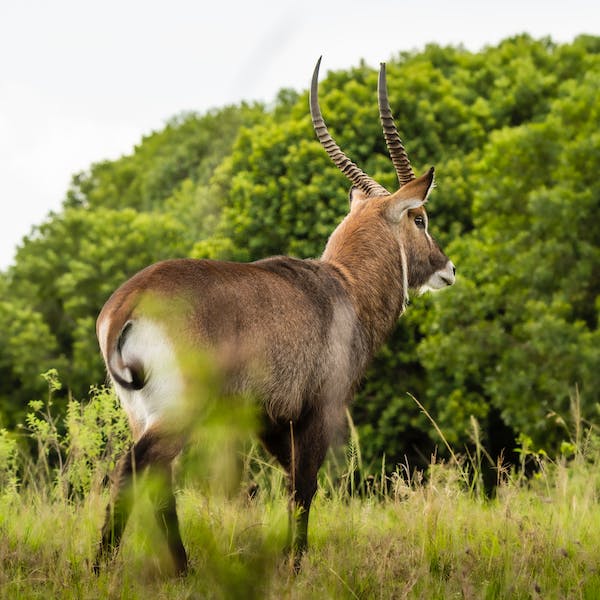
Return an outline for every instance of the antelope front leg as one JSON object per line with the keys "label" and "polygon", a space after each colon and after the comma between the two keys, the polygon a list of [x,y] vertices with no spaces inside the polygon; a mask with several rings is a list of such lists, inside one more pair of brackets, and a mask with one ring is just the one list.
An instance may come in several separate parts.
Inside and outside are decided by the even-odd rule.
{"label": "antelope front leg", "polygon": [[317,489],[317,474],[324,460],[329,444],[329,437],[328,432],[324,430],[322,417],[318,413],[307,416],[295,426],[291,426],[290,434],[292,443],[292,469],[290,469],[290,540],[291,560],[295,572],[299,571],[303,554],[308,550],[308,528],[310,508],[315,493]]}

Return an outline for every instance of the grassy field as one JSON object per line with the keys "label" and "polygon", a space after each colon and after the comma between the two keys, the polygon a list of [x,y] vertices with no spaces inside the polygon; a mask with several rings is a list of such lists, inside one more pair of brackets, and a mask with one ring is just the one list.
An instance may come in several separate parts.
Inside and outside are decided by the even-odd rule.
{"label": "grassy field", "polygon": [[[245,483],[231,495],[217,490],[218,473],[203,478],[181,466],[178,501],[184,541],[190,555],[191,573],[182,579],[170,575],[170,563],[140,482],[138,504],[127,529],[121,554],[97,577],[91,573],[90,564],[97,543],[108,493],[101,484],[104,466],[108,471],[112,460],[103,446],[101,458],[90,460],[91,450],[75,452],[75,439],[87,439],[86,425],[92,427],[89,410],[97,417],[106,396],[86,408],[73,407],[68,432],[59,435],[47,417],[28,423],[44,458],[24,464],[8,434],[0,435],[0,598],[29,598],[225,598],[441,598],[600,598],[600,504],[599,452],[589,437],[567,459],[555,462],[537,454],[539,472],[529,481],[513,473],[503,473],[495,499],[486,499],[477,486],[466,482],[465,465],[433,462],[426,474],[402,472],[370,480],[370,490],[360,496],[349,489],[356,473],[356,459],[338,469],[326,466],[311,514],[309,553],[304,557],[301,572],[294,576],[282,551],[286,541],[287,515],[283,473],[253,449],[245,455]],[[63,444],[64,462],[56,466],[52,446]],[[245,490],[251,476],[260,489],[251,499]]]}
{"label": "grassy field", "polygon": [[179,500],[184,538],[191,558],[192,572],[185,580],[169,576],[169,563],[148,506],[141,502],[135,512],[120,556],[97,578],[90,573],[90,562],[98,537],[105,498],[94,494],[78,502],[58,501],[26,493],[3,501],[0,522],[1,598],[486,598],[600,598],[600,584],[598,480],[596,464],[577,464],[551,467],[531,486],[505,484],[494,501],[479,500],[465,491],[455,468],[437,466],[428,482],[409,485],[399,479],[391,482],[386,497],[349,498],[321,489],[315,502],[310,531],[312,544],[299,575],[293,576],[280,549],[285,545],[286,501],[282,493],[259,494],[251,501],[244,494],[234,498],[212,498],[188,488],[181,490]]}

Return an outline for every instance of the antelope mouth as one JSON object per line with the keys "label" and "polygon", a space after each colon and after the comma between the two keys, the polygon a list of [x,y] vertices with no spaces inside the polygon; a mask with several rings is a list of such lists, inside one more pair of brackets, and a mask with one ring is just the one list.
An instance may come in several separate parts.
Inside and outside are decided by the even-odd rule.
{"label": "antelope mouth", "polygon": [[422,294],[428,291],[437,291],[453,285],[455,282],[455,266],[450,260],[443,269],[435,272],[419,290],[419,294]]}

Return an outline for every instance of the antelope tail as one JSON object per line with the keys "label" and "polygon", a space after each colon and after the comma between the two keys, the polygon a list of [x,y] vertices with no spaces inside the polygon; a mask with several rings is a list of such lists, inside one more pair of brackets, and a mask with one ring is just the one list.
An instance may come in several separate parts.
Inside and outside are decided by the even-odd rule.
{"label": "antelope tail", "polygon": [[121,330],[117,338],[116,343],[113,348],[109,349],[109,355],[107,358],[107,367],[112,378],[118,385],[128,390],[140,390],[146,385],[146,375],[142,364],[137,360],[126,360],[123,355],[123,348],[133,325],[133,321],[127,321]]}

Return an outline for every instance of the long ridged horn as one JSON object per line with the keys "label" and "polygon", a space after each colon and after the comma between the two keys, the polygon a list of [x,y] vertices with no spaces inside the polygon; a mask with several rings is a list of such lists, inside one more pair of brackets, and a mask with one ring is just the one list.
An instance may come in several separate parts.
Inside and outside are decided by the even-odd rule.
{"label": "long ridged horn", "polygon": [[322,117],[318,101],[318,79],[319,69],[322,57],[319,57],[313,73],[310,94],[310,109],[313,125],[318,139],[334,163],[348,178],[352,183],[367,194],[367,196],[376,196],[389,195],[388,191],[365,173],[343,153],[330,134]]}
{"label": "long ridged horn", "polygon": [[385,139],[392,162],[395,168],[400,186],[402,186],[415,178],[408,156],[394,122],[388,98],[385,63],[381,63],[380,68],[378,86],[378,93],[379,111]]}

